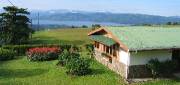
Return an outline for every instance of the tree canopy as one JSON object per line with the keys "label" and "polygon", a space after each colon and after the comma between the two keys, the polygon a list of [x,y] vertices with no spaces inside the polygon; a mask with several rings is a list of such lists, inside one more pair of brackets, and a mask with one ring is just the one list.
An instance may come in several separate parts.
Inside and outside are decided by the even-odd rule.
{"label": "tree canopy", "polygon": [[1,46],[3,44],[18,44],[27,43],[27,42],[29,38],[29,37],[33,31],[30,27],[30,25],[29,27],[30,22],[29,18],[26,16],[30,14],[27,10],[27,9],[15,7],[16,6],[6,6],[8,7],[3,7],[4,11],[4,12],[0,14],[0,22],[1,26],[0,28],[1,32],[0,35],[1,39],[0,42]]}

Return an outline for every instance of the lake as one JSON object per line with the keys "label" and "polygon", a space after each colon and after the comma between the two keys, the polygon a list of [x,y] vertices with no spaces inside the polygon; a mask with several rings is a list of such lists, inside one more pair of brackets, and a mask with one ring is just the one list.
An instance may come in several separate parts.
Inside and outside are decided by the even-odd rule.
{"label": "lake", "polygon": [[[127,24],[123,24],[108,22],[100,22],[86,21],[61,21],[47,20],[39,20],[40,25],[60,25],[75,26],[80,26],[84,25],[91,26],[93,24],[99,24],[103,26],[127,26]],[[33,20],[33,24],[37,24],[38,22],[38,20]]]}

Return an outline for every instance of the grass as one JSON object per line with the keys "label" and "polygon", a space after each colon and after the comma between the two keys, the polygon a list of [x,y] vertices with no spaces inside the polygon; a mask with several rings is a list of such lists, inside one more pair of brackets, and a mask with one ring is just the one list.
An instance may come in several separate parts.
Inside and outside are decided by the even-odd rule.
{"label": "grass", "polygon": [[[23,56],[19,58],[14,60],[8,61],[0,62],[0,85],[94,85],[115,85],[124,84],[124,81],[122,81],[121,77],[116,74],[108,69],[104,66],[97,62],[93,60],[91,64],[91,66],[93,73],[86,76],[76,77],[71,76],[66,74],[65,69],[66,68],[56,66],[57,61],[35,62],[30,62],[25,58],[27,57]],[[57,44],[61,43],[68,44],[73,44],[80,45],[85,44],[91,42],[88,38],[87,33],[91,30],[87,29],[59,29],[57,30],[52,30],[48,31],[48,30],[36,32],[33,36],[32,44],[43,44],[41,43],[48,44],[53,44],[51,43]],[[86,51],[84,49],[81,54],[85,56],[86,55]]]}
{"label": "grass", "polygon": [[[38,62],[29,62],[26,58],[26,56],[22,56],[18,58],[13,60],[0,62],[0,85],[122,85],[126,84],[122,78],[120,76],[108,69],[103,65],[94,60],[92,62],[91,66],[93,73],[85,76],[77,77],[70,76],[65,73],[66,69],[55,65],[57,62],[56,60],[52,61]],[[48,31],[48,30],[36,32],[33,36],[33,40],[32,44],[41,44],[43,43],[48,44],[52,43],[57,44],[59,43],[72,44],[80,45],[85,44],[90,42],[90,41],[87,36],[87,33],[91,30],[87,29],[59,29],[57,30],[52,30]],[[180,85],[180,80],[178,79],[170,80],[157,80],[149,82],[141,83],[136,83],[132,85]],[[85,49],[83,49],[82,56],[87,57],[86,53],[87,53]]]}
{"label": "grass", "polygon": [[90,42],[90,40],[88,38],[87,33],[90,32],[90,29],[58,29],[56,30],[47,30],[36,32],[33,36],[32,44],[43,44],[41,43],[47,44],[51,43],[52,44],[71,44],[80,45],[85,44]]}
{"label": "grass", "polygon": [[100,64],[96,62],[93,62],[91,67],[94,72],[95,73],[86,76],[76,77],[70,76],[65,73],[65,68],[56,66],[57,61],[38,62],[30,62],[23,56],[21,58],[9,61],[1,62],[0,63],[0,85],[108,85],[112,84],[113,85],[117,85],[123,81],[120,82],[119,79],[120,77],[111,71],[106,69],[105,67]]}

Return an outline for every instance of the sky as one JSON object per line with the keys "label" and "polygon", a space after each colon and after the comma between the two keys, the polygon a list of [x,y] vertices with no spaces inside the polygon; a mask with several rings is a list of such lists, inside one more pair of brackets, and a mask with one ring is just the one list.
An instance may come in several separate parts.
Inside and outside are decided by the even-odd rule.
{"label": "sky", "polygon": [[[30,10],[51,10],[66,9],[71,10],[88,11],[92,12],[95,11],[103,11],[115,13],[129,13],[148,14],[152,15],[171,16],[180,16],[180,0],[10,0],[14,5],[20,7],[27,8]],[[4,7],[5,6],[12,5],[7,1],[9,0],[0,0],[0,8]]]}

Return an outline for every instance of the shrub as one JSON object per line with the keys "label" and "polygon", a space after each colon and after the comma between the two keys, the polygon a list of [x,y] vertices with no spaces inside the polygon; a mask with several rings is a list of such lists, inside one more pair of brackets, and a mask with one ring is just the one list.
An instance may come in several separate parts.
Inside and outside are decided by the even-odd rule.
{"label": "shrub", "polygon": [[147,65],[147,66],[151,71],[152,76],[153,74],[153,78],[155,78],[160,74],[160,70],[161,66],[160,63],[158,59],[153,59],[149,61]]}
{"label": "shrub", "polygon": [[16,54],[15,52],[11,50],[5,49],[0,48],[0,61],[10,60],[14,58]]}
{"label": "shrub", "polygon": [[72,53],[77,52],[79,52],[83,49],[81,47],[74,45],[70,45],[72,46],[68,49],[64,49],[67,50]]}
{"label": "shrub", "polygon": [[88,50],[88,55],[90,55],[90,58],[93,58],[94,51],[94,47],[93,44],[87,44],[85,45],[87,52]]}
{"label": "shrub", "polygon": [[159,76],[168,76],[172,74],[175,69],[177,65],[177,63],[170,60],[167,60],[163,62],[161,62],[157,59],[153,59],[149,61],[147,65],[148,68],[150,69],[153,76],[153,78],[157,78]]}
{"label": "shrub", "polygon": [[90,68],[89,70],[90,65],[90,61],[86,59],[82,58],[73,58],[69,60],[69,63],[68,61],[66,65],[67,71],[67,73],[73,75],[79,75],[77,76],[85,75],[91,72]]}
{"label": "shrub", "polygon": [[57,47],[46,47],[40,48],[36,47],[38,48],[32,48],[28,50],[27,55],[29,60],[32,61],[41,61],[48,60],[57,59],[60,51],[61,50]]}
{"label": "shrub", "polygon": [[66,50],[64,50],[61,54],[61,56],[60,54],[58,59],[59,61],[58,65],[59,63],[61,66],[65,66],[67,62],[69,62],[71,59],[80,57],[81,56],[77,53],[72,53]]}
{"label": "shrub", "polygon": [[70,52],[66,50],[64,51],[63,51],[59,57],[59,61],[58,64],[62,65],[60,66],[65,66],[67,69],[67,73],[73,75],[80,75],[78,76],[82,75],[85,75],[89,73],[90,71],[89,67],[90,65],[90,61],[86,59],[82,58],[80,58],[80,54],[78,53]]}
{"label": "shrub", "polygon": [[19,55],[25,55],[27,51],[31,48],[40,47],[60,47],[62,51],[66,49],[66,50],[75,49],[77,51],[78,50],[79,52],[79,47],[78,46],[68,45],[53,44],[38,44],[36,45],[3,45],[2,48],[12,50],[16,52],[18,56]]}
{"label": "shrub", "polygon": [[65,65],[68,58],[70,54],[66,49],[65,51],[64,51],[59,55],[58,60],[59,60],[58,65],[61,64],[59,65],[64,66]]}

